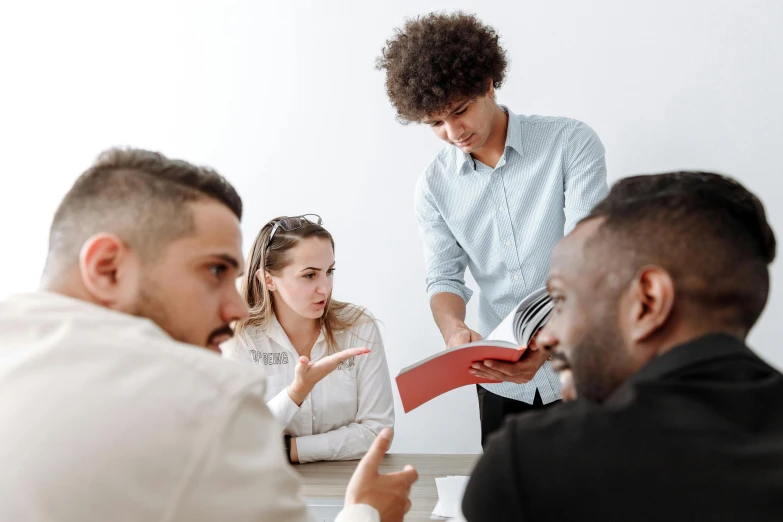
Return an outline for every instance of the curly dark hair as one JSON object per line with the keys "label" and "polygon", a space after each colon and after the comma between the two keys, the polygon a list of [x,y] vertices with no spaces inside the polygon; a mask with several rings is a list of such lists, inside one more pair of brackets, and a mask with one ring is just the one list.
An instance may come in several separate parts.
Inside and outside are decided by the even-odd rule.
{"label": "curly dark hair", "polygon": [[402,29],[397,28],[393,37],[387,41],[381,55],[376,62],[376,69],[386,71],[386,89],[391,102],[397,111],[399,121],[404,124],[421,121],[429,115],[442,112],[461,99],[472,98],[486,94],[489,88],[488,80],[492,80],[495,89],[502,85],[508,63],[504,49],[499,45],[499,37],[494,29],[484,24],[473,15],[459,11],[451,14],[433,13],[412,19],[407,19]]}

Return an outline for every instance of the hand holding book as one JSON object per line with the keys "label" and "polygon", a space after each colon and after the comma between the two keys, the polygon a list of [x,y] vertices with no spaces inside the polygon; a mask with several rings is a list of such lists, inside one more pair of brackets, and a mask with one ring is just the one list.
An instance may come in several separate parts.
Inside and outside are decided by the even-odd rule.
{"label": "hand holding book", "polygon": [[[458,387],[471,384],[490,383],[502,381],[528,382],[549,356],[531,340],[550,317],[553,307],[546,288],[542,288],[524,298],[485,340],[475,340],[437,353],[401,370],[396,379],[404,411],[408,412],[433,398]],[[471,335],[471,331],[466,326],[464,335]]]}
{"label": "hand holding book", "polygon": [[532,380],[536,373],[549,357],[548,352],[536,344],[534,337],[530,342],[518,362],[508,362],[490,359],[473,363],[469,373],[477,377],[489,380],[494,380],[500,382],[511,382],[519,384],[523,384]]}
{"label": "hand holding book", "polygon": [[479,341],[483,339],[479,333],[472,330],[463,324],[463,326],[457,329],[449,336],[446,344],[448,349],[452,348],[473,342]]}

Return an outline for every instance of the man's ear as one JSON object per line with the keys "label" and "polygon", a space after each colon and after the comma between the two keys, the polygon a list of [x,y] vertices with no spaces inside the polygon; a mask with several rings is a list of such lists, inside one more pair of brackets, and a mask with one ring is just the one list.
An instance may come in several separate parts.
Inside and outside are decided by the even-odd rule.
{"label": "man's ear", "polygon": [[[261,281],[262,281],[270,292],[277,290],[272,277],[270,273],[259,268],[256,272],[256,277]],[[262,276],[264,281],[261,280]]]}
{"label": "man's ear", "polygon": [[99,233],[86,240],[80,252],[79,259],[80,276],[85,289],[95,302],[110,308],[123,310],[134,299],[138,281],[137,260],[126,244],[117,235],[106,233]]}
{"label": "man's ear", "polygon": [[488,81],[488,89],[487,94],[490,98],[494,98],[495,94],[494,81],[491,77]]}
{"label": "man's ear", "polygon": [[641,342],[653,335],[663,327],[671,317],[675,299],[675,287],[671,275],[663,268],[656,266],[646,266],[639,271],[629,290],[626,303],[628,326],[627,332],[631,342]]}

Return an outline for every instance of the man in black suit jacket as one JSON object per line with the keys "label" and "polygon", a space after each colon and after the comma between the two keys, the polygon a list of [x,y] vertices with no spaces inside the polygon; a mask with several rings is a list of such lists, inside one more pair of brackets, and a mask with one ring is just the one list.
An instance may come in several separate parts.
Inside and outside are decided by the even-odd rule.
{"label": "man in black suit jacket", "polygon": [[555,303],[554,314],[536,341],[550,350],[567,395],[578,397],[549,411],[513,416],[491,440],[472,474],[463,501],[463,513],[469,522],[490,521],[783,521],[783,376],[753,353],[743,342],[765,306],[769,289],[768,265],[775,257],[776,244],[760,201],[735,181],[714,174],[689,172],[627,178],[614,185],[608,197],[554,249],[548,286]]}

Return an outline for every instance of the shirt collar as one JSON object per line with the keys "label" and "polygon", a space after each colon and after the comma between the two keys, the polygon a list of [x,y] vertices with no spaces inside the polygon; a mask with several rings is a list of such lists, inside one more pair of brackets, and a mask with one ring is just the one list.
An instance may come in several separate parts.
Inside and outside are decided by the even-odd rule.
{"label": "shirt collar", "polygon": [[638,382],[653,381],[684,368],[705,362],[729,356],[742,355],[753,358],[757,358],[753,352],[740,340],[727,334],[709,334],[679,346],[653,359],[630,378],[628,382]]}
{"label": "shirt collar", "polygon": [[519,117],[506,107],[501,105],[501,107],[508,115],[508,121],[505,146],[507,148],[512,147],[518,154],[522,154],[522,137],[521,126],[519,122]]}
{"label": "shirt collar", "polygon": [[[507,106],[499,105],[508,115],[504,153],[509,147],[516,151],[518,154],[522,154],[522,134],[518,116],[511,111]],[[457,147],[452,145],[457,154],[457,159],[461,158],[460,167],[463,168],[467,165],[470,170],[475,170],[475,163],[473,157],[468,153],[462,151]],[[501,157],[501,162],[505,161]]]}

